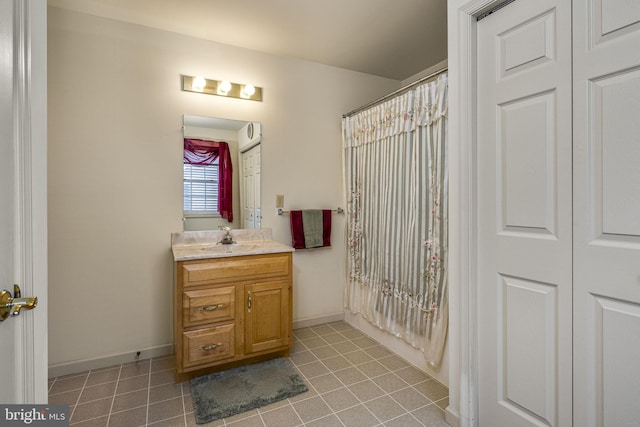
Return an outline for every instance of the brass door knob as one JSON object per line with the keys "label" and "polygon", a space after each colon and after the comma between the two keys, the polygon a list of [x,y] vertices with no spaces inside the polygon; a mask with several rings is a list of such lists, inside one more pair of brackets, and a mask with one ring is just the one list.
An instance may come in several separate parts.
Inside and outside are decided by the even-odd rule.
{"label": "brass door knob", "polygon": [[33,297],[21,298],[21,292],[18,285],[14,285],[14,297],[11,296],[11,292],[6,290],[0,291],[0,321],[5,320],[9,315],[14,316],[19,315],[22,309],[31,310],[37,306],[37,297]]}

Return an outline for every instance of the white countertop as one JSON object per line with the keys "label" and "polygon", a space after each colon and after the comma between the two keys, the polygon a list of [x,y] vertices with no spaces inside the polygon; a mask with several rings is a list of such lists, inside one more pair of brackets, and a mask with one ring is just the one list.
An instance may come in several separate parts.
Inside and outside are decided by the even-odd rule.
{"label": "white countertop", "polygon": [[214,258],[288,252],[292,252],[296,250],[290,246],[271,240],[271,229],[265,229],[252,230],[246,229],[236,229],[231,231],[231,235],[234,240],[234,244],[217,244],[221,240],[225,233],[217,230],[207,231],[197,231],[177,233],[172,233],[172,249],[174,261],[179,261]]}

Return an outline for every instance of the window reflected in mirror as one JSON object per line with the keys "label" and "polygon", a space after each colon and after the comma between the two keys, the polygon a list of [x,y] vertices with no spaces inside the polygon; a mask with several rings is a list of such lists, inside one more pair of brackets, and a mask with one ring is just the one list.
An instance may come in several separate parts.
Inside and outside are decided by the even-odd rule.
{"label": "window reflected in mirror", "polygon": [[261,124],[256,122],[187,115],[183,115],[183,222],[185,231],[204,230],[214,230],[220,227],[243,228],[261,228]]}

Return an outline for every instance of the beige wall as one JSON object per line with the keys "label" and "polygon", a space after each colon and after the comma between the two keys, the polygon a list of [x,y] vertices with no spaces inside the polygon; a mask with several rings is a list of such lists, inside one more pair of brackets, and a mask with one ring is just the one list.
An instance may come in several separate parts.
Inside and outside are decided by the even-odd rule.
{"label": "beige wall", "polygon": [[[285,209],[337,207],[343,205],[342,190],[340,117],[344,113],[398,88],[400,82],[307,62],[282,58],[134,25],[50,8],[48,37],[49,138],[49,364],[60,368],[110,356],[133,359],[134,352],[144,349],[143,357],[156,351],[166,351],[172,345],[172,260],[170,252],[170,233],[182,230],[181,136],[182,114],[189,114],[259,121],[263,126],[263,226],[272,228],[275,240],[290,244],[288,218],[275,215],[275,194],[285,194]],[[301,323],[316,318],[343,314],[343,217],[334,214],[333,247],[294,253],[294,320]],[[251,102],[180,91],[180,74],[201,75],[211,78],[251,83],[264,88],[264,102]]]}

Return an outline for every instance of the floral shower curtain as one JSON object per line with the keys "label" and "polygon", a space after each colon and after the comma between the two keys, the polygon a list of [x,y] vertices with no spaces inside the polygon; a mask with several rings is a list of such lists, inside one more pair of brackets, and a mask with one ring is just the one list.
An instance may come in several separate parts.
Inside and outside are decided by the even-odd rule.
{"label": "floral shower curtain", "polygon": [[447,165],[447,74],[432,82],[426,83],[381,104],[343,119],[343,163],[347,202],[347,268],[346,305],[352,312],[359,313],[375,325],[403,339],[413,346],[422,350],[428,363],[437,367],[441,360],[448,328],[447,255],[448,182]]}

